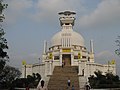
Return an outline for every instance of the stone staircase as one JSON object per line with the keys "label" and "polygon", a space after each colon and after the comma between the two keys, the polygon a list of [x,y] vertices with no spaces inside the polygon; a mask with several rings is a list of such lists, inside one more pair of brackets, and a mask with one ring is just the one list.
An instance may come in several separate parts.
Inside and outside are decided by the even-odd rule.
{"label": "stone staircase", "polygon": [[79,86],[80,90],[85,90],[84,87],[85,89],[85,85],[87,81],[86,77],[82,76],[79,76]]}
{"label": "stone staircase", "polygon": [[[48,90],[71,90],[72,85],[74,85],[75,90],[79,90],[79,80],[77,70],[78,72],[78,67],[76,66],[64,66],[63,68],[60,66],[56,66],[54,69],[53,74],[50,78],[49,82],[48,83]],[[70,78],[71,82],[71,85],[68,89],[67,82],[68,78]]]}

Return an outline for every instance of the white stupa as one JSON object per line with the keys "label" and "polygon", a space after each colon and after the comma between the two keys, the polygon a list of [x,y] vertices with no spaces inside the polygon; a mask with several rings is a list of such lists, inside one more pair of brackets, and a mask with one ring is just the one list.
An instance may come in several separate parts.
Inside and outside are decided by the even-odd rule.
{"label": "white stupa", "polygon": [[[75,20],[75,14],[77,13],[69,11],[64,11],[66,12],[60,12],[59,15],[60,16],[59,18],[61,27],[61,31],[60,31],[54,35],[53,36],[51,39],[50,44],[50,46],[47,46],[47,42],[45,40],[44,43],[44,49],[42,57],[42,64],[41,64],[23,65],[22,72],[22,77],[26,77],[28,75],[32,75],[32,73],[40,73],[44,80],[45,79],[47,81],[49,80],[48,76],[53,74],[54,67],[57,66],[62,66],[62,62],[64,62],[66,66],[78,66],[79,68],[78,76],[79,75],[83,75],[83,77],[89,77],[90,75],[94,75],[94,72],[99,70],[103,72],[103,74],[107,73],[108,72],[112,72],[110,73],[116,74],[116,65],[114,64],[108,65],[107,63],[106,65],[95,63],[94,58],[93,42],[94,41],[90,40],[90,51],[87,50],[84,43],[84,38],[78,33],[73,30],[73,28]],[[49,49],[46,48],[49,47]]]}

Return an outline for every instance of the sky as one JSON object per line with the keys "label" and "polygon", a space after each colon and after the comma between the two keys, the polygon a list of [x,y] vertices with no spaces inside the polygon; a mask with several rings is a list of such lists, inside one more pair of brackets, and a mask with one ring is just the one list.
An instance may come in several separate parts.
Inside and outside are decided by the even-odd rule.
{"label": "sky", "polygon": [[116,61],[117,67],[117,74],[120,75],[120,57],[116,55],[115,55],[114,51],[118,48],[116,45],[115,41],[118,35],[120,35],[120,0],[4,0],[4,2],[8,4],[8,8],[4,11],[5,17],[4,24],[3,22],[3,27],[6,33],[5,36],[6,40],[7,38],[9,48],[8,53],[10,60],[8,64],[18,68],[21,68],[22,62],[24,59],[29,64],[37,63],[39,62],[39,58],[41,58],[43,51],[43,44],[44,40],[47,40],[50,44],[50,40],[54,34],[60,31],[61,29],[59,21],[59,17],[58,13],[61,11],[69,10],[77,12],[76,13],[76,18],[75,25],[73,29],[75,31],[81,34],[83,37],[85,41],[85,47],[86,45],[88,52],[89,50],[89,45],[91,38],[94,42],[94,43],[95,62],[103,64],[107,64],[107,62],[113,59],[117,60]]}

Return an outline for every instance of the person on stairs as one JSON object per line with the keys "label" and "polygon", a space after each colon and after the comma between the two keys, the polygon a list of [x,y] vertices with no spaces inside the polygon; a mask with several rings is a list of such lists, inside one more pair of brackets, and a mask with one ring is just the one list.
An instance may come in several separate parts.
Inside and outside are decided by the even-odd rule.
{"label": "person on stairs", "polygon": [[90,88],[91,88],[89,83],[87,82],[86,81],[85,90],[90,90]]}
{"label": "person on stairs", "polygon": [[42,85],[38,86],[37,90],[48,90],[46,86],[45,88],[44,82],[45,83],[42,79],[41,84]]}
{"label": "person on stairs", "polygon": [[62,62],[62,69],[64,65],[64,62]]}
{"label": "person on stairs", "polygon": [[70,90],[75,90],[74,85],[72,85],[72,89]]}
{"label": "person on stairs", "polygon": [[70,78],[68,78],[68,83],[67,81],[68,85],[68,89],[70,86]]}

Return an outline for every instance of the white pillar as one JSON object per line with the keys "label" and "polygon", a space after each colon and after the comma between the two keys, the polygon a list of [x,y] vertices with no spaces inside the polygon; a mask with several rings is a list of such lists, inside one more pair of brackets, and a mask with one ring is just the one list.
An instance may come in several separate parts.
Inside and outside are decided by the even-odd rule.
{"label": "white pillar", "polygon": [[67,47],[67,38],[65,36],[65,47]]}
{"label": "white pillar", "polygon": [[87,76],[87,71],[86,62],[84,62],[84,76]]}
{"label": "white pillar", "polygon": [[22,78],[27,78],[25,77],[26,75],[26,69],[25,65],[22,65]]}
{"label": "white pillar", "polygon": [[62,54],[60,54],[60,66],[62,66]]}
{"label": "white pillar", "polygon": [[93,55],[94,52],[93,47],[93,40],[90,40],[90,51]]}
{"label": "white pillar", "polygon": [[60,64],[58,65],[62,66],[62,49],[60,49]]}
{"label": "white pillar", "polygon": [[62,48],[63,46],[63,37],[61,40]]}
{"label": "white pillar", "polygon": [[65,38],[63,36],[63,47],[65,47]]}
{"label": "white pillar", "polygon": [[93,44],[93,40],[90,40],[90,62],[94,62],[94,53]]}
{"label": "white pillar", "polygon": [[69,40],[70,44],[70,48],[71,46],[71,36]]}
{"label": "white pillar", "polygon": [[74,64],[74,57],[72,53],[71,55],[71,66],[75,65]]}
{"label": "white pillar", "polygon": [[70,40],[68,36],[68,47],[70,47]]}
{"label": "white pillar", "polygon": [[79,67],[78,72],[79,70],[78,75],[82,75],[81,72],[81,61],[79,59],[78,63]]}
{"label": "white pillar", "polygon": [[48,74],[48,61],[45,61],[45,76],[49,75]]}
{"label": "white pillar", "polygon": [[50,60],[49,63],[50,63],[49,74],[50,75],[52,75],[52,60]]}
{"label": "white pillar", "polygon": [[47,43],[45,39],[44,42],[44,47],[43,54],[45,54],[47,49]]}
{"label": "white pillar", "polygon": [[87,69],[87,75],[90,76],[90,64],[88,62]]}
{"label": "white pillar", "polygon": [[74,60],[73,49],[71,49],[71,66],[75,65],[74,64]]}

